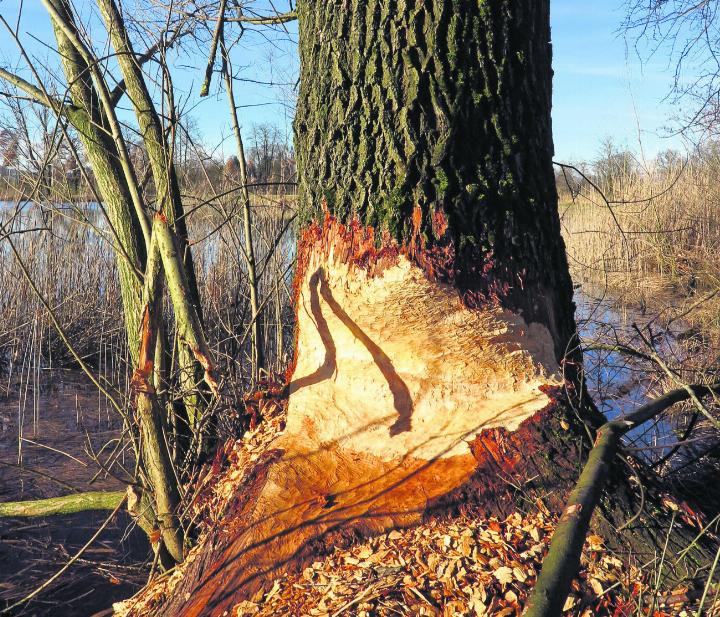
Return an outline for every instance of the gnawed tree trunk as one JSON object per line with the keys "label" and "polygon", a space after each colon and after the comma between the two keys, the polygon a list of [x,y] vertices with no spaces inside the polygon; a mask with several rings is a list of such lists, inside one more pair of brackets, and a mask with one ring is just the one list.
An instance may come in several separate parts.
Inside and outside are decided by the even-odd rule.
{"label": "gnawed tree trunk", "polygon": [[500,0],[479,3],[438,0],[429,3],[401,2],[392,10],[381,0],[353,4],[350,10],[336,3],[309,2],[300,11],[302,76],[296,122],[300,198],[307,214],[317,216],[322,200],[342,222],[355,218],[408,244],[414,241],[416,205],[420,207],[419,236],[437,257],[434,277],[459,287],[468,305],[482,304],[500,293],[504,306],[524,313],[525,320],[545,325],[551,333],[557,358],[563,357],[574,332],[572,289],[555,209],[557,201],[552,171],[551,96],[551,52],[547,2]]}
{"label": "gnawed tree trunk", "polygon": [[[602,417],[591,407],[578,405],[577,362],[571,284],[560,231],[552,164],[549,3],[517,0],[398,2],[392,7],[382,0],[327,2],[308,0],[300,4],[301,87],[295,126],[304,227],[300,238],[296,278],[297,348],[290,380],[287,427],[224,516],[222,525],[194,553],[174,590],[156,610],[157,615],[220,615],[251,595],[279,569],[350,537],[415,524],[431,513],[460,510],[507,515],[521,500],[539,501],[558,512],[577,477]],[[619,475],[601,513],[611,530],[635,512],[632,493]],[[638,518],[628,536],[637,552],[651,553],[665,541],[665,528],[646,525],[650,515]],[[671,537],[673,547],[687,543],[687,535]]]}

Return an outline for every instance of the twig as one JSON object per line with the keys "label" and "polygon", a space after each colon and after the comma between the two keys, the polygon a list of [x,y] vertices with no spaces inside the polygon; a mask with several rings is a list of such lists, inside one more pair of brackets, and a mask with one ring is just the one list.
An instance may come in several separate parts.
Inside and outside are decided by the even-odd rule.
{"label": "twig", "polygon": [[67,457],[85,467],[89,466],[85,462],[61,450],[35,441],[24,437],[20,436],[20,439],[25,442],[44,448],[62,455]]}
{"label": "twig", "polygon": [[699,412],[703,414],[706,418],[716,429],[720,430],[720,421],[713,417],[694,392],[693,387],[688,385],[678,376],[676,371],[672,370],[665,362],[655,350],[651,340],[644,336],[641,330],[633,323],[634,328],[643,341],[651,350],[651,354],[652,359],[667,375],[675,384],[685,390]]}
{"label": "twig", "polygon": [[226,0],[221,0],[215,31],[214,32],[207,63],[204,80],[200,92],[200,97],[204,97],[208,95],[211,82],[217,49],[220,40],[222,36],[224,24],[224,15],[226,7]]}
{"label": "twig", "polygon": [[297,11],[287,11],[289,12],[279,14],[272,16],[254,16],[256,17],[242,15],[237,17],[226,17],[225,22],[234,22],[245,23],[255,25],[277,25],[287,23],[298,19]]}
{"label": "twig", "polygon": [[335,613],[332,614],[332,617],[337,617],[343,613],[347,609],[354,605],[359,603],[364,599],[369,599],[370,594],[373,590],[373,588],[369,587],[358,596],[338,609]]}

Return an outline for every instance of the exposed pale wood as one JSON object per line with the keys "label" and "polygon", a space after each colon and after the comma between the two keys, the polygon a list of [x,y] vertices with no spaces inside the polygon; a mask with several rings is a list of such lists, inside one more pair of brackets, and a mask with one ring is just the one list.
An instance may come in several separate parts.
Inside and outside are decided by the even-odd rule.
{"label": "exposed pale wood", "polygon": [[470,445],[483,430],[516,431],[553,401],[541,388],[561,384],[551,336],[543,325],[528,325],[517,315],[493,305],[481,310],[465,308],[456,289],[430,280],[423,270],[400,253],[374,259],[368,269],[348,258],[353,251],[342,234],[328,231],[329,238],[304,247],[311,259],[302,262],[298,293],[298,333],[297,362],[291,382],[287,426],[268,454],[269,462],[259,467],[253,480],[238,496],[238,505],[223,518],[222,527],[194,552],[160,611],[176,615],[219,615],[253,592],[287,563],[302,559],[319,543],[330,543],[334,534],[372,534],[418,523],[433,504],[467,483],[477,471],[480,458]]}
{"label": "exposed pale wood", "polygon": [[423,460],[469,454],[467,442],[484,428],[503,427],[515,431],[522,421],[547,405],[550,399],[539,388],[545,385],[560,385],[559,370],[553,354],[553,341],[545,326],[527,323],[517,314],[491,306],[482,310],[467,310],[455,289],[429,281],[423,272],[402,255],[378,276],[371,276],[361,268],[324,259],[315,253],[317,260],[310,264],[299,295],[297,365],[291,384],[287,434],[305,434],[319,444],[332,443],[354,451],[370,453],[386,461],[409,455]]}

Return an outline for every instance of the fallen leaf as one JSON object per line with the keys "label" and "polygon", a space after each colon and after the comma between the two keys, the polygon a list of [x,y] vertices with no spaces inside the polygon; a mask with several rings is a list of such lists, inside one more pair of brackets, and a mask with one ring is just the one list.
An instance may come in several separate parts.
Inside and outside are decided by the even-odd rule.
{"label": "fallen leaf", "polygon": [[593,590],[597,596],[599,596],[603,594],[604,590],[602,584],[599,580],[595,578],[591,578],[589,582]]}
{"label": "fallen leaf", "polygon": [[512,571],[514,578],[520,582],[523,583],[527,580],[527,575],[518,567],[514,567]]}
{"label": "fallen leaf", "polygon": [[602,537],[595,535],[590,535],[586,538],[589,545],[590,550],[598,551],[604,549],[604,542]]}

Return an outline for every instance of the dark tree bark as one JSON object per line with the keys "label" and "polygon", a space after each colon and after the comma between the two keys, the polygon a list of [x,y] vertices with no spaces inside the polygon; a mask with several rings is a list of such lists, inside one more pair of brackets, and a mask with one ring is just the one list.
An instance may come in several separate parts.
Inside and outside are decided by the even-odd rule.
{"label": "dark tree bark", "polygon": [[[559,513],[604,418],[584,399],[578,379],[572,287],[561,237],[552,162],[549,2],[524,0],[326,1],[306,0],[299,5],[301,84],[295,127],[303,218],[295,286],[298,323],[295,363],[290,373],[287,428],[265,459],[240,488],[219,529],[207,537],[156,614],[219,615],[255,592],[279,570],[350,537],[418,523],[431,514],[463,510],[505,515],[528,499]],[[635,552],[652,553],[665,542],[664,514],[654,506],[636,519],[627,537]],[[636,495],[620,473],[615,475],[599,521],[612,531],[636,511]],[[688,546],[691,531],[672,536],[672,547]]]}

